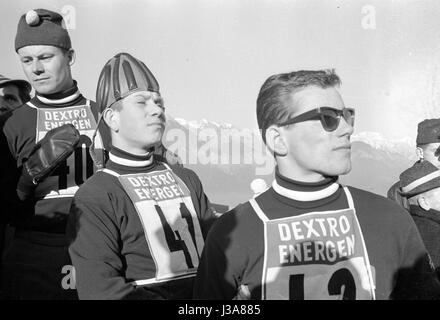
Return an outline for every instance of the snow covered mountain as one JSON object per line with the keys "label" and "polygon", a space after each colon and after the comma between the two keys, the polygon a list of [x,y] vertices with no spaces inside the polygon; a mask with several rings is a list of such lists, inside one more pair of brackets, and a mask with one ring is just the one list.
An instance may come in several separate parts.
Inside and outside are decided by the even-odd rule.
{"label": "snow covered mountain", "polygon": [[[226,123],[218,123],[204,119],[200,121],[188,121],[184,119],[169,117],[167,128],[164,138],[164,144],[179,155],[185,166],[193,170],[198,174],[211,201],[234,206],[249,199],[253,195],[249,185],[256,178],[262,178],[269,186],[273,178],[273,171],[274,165],[272,157],[267,152],[263,144],[258,130],[241,129]],[[389,187],[397,180],[400,173],[407,168],[416,160],[415,150],[415,143],[406,137],[398,140],[387,140],[379,134],[374,132],[361,132],[352,136],[352,170],[348,175],[341,177],[341,182],[380,194],[385,196]]]}

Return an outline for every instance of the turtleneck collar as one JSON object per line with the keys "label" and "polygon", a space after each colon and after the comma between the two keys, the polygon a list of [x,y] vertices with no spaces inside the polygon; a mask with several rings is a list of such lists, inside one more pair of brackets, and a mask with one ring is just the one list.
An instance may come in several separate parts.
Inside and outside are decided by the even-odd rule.
{"label": "turtleneck collar", "polygon": [[321,181],[312,183],[306,182],[297,181],[286,177],[280,174],[278,167],[276,167],[275,179],[272,185],[275,192],[287,198],[298,201],[314,201],[323,199],[328,197],[336,193],[340,186],[337,182],[338,178],[337,176],[333,177],[327,177]]}
{"label": "turtleneck collar", "polygon": [[81,96],[81,95],[78,88],[77,83],[75,80],[73,80],[74,84],[72,87],[66,90],[59,92],[51,94],[44,95],[37,92],[36,97],[42,102],[46,104],[54,104],[52,105],[58,104],[62,104],[69,103],[77,99]]}
{"label": "turtleneck collar", "polygon": [[153,164],[154,159],[153,158],[152,152],[148,152],[144,154],[138,155],[132,154],[113,146],[112,147],[109,153],[109,160],[114,163],[120,165],[130,167],[143,168],[148,167]]}

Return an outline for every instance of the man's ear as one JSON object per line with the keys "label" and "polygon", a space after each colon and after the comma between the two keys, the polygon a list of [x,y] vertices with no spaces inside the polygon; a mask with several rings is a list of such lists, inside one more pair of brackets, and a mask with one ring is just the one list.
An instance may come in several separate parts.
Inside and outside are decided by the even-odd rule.
{"label": "man's ear", "polygon": [[266,144],[269,149],[273,155],[281,156],[285,156],[287,154],[288,150],[287,144],[281,128],[275,125],[274,125],[267,127],[265,134],[266,140]]}
{"label": "man's ear", "polygon": [[74,62],[75,64],[76,58],[76,54],[74,50],[74,48],[73,50],[72,48],[67,51],[67,55],[69,63],[69,66],[73,66]]}
{"label": "man's ear", "polygon": [[421,197],[418,197],[417,201],[419,205],[423,210],[428,211],[432,208],[431,207],[429,203],[429,200],[423,196],[419,196]]}
{"label": "man's ear", "polygon": [[418,147],[416,149],[416,154],[419,160],[423,160],[424,158],[424,152],[422,148]]}
{"label": "man's ear", "polygon": [[111,108],[106,108],[103,112],[103,119],[107,125],[112,131],[117,132],[119,131],[119,112]]}

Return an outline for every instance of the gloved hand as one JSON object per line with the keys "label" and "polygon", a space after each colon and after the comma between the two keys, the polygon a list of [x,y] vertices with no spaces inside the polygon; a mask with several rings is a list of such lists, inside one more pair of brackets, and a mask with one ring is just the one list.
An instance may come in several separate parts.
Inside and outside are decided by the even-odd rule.
{"label": "gloved hand", "polygon": [[72,154],[80,139],[80,132],[71,124],[67,124],[50,130],[43,139],[38,142],[31,151],[29,158],[24,160],[22,173],[17,187],[17,191],[20,197],[24,196],[26,198],[35,186],[45,180],[66,158]]}

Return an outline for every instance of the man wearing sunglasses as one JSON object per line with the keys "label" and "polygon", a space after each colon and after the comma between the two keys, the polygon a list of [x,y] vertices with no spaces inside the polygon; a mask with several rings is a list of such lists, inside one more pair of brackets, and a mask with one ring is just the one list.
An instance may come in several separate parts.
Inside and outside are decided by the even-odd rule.
{"label": "man wearing sunglasses", "polygon": [[332,70],[319,71],[301,71],[275,75],[268,78],[261,88],[257,101],[257,116],[263,139],[277,162],[275,178],[271,188],[222,216],[214,225],[207,238],[196,278],[194,297],[200,299],[392,299],[429,299],[439,296],[439,285],[425,248],[415,225],[408,213],[398,206],[382,197],[365,191],[339,184],[338,177],[351,171],[351,148],[350,137],[353,132],[355,111],[346,107],[338,90],[340,79]]}

